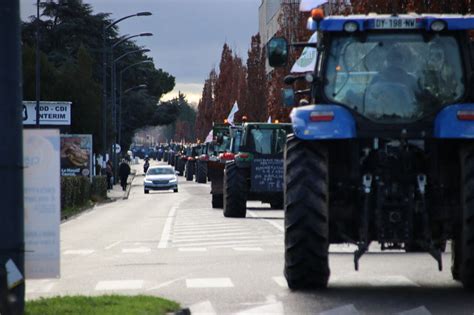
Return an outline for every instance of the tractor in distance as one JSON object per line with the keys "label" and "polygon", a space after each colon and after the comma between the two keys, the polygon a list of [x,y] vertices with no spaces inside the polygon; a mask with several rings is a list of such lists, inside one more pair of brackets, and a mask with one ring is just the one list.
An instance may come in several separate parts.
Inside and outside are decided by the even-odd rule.
{"label": "tractor in distance", "polygon": [[224,188],[224,196],[223,213],[225,217],[234,217],[241,218],[246,216],[247,200],[255,200],[270,204],[273,209],[283,209],[283,153],[287,134],[292,133],[291,124],[275,123],[245,123],[242,127],[242,134],[238,152],[235,156],[233,161],[225,163],[223,190]]}

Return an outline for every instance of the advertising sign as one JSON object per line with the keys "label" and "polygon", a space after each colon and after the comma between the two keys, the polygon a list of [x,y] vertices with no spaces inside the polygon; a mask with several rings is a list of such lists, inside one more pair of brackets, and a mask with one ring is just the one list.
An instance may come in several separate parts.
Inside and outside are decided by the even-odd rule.
{"label": "advertising sign", "polygon": [[60,275],[60,181],[59,171],[60,167],[60,138],[58,130],[36,129],[23,130],[24,170],[24,203],[25,219],[24,223],[25,235],[25,275],[27,279],[56,278]]}
{"label": "advertising sign", "polygon": [[61,135],[61,148],[60,152],[61,162],[61,176],[86,176],[90,177],[92,173],[92,155],[93,151],[92,144],[92,135]]}
{"label": "advertising sign", "polygon": [[[40,101],[40,125],[71,125],[71,102],[52,102]],[[23,125],[36,125],[36,101],[23,101]]]}

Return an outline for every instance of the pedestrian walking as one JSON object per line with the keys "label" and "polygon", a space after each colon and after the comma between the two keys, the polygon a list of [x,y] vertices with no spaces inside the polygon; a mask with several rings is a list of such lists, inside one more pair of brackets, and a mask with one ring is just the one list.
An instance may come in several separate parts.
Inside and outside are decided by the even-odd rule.
{"label": "pedestrian walking", "polygon": [[148,169],[150,165],[149,163],[149,159],[147,155],[145,158],[145,162],[143,167],[144,173],[145,174],[146,174]]}
{"label": "pedestrian walking", "polygon": [[122,161],[119,167],[119,174],[121,186],[124,192],[126,190],[127,184],[127,180],[131,170],[129,165],[125,159],[122,159]]}
{"label": "pedestrian walking", "polygon": [[107,185],[107,189],[109,190],[113,189],[113,166],[111,161],[109,159],[106,164],[106,169]]}

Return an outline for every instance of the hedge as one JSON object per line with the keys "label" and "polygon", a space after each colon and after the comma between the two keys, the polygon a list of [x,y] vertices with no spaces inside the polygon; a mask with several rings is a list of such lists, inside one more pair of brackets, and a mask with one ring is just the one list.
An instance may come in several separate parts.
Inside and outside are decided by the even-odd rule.
{"label": "hedge", "polygon": [[93,178],[92,183],[90,181],[87,177],[78,176],[76,177],[61,177],[61,209],[82,207],[90,203],[91,200],[98,201],[106,198],[107,191],[106,178],[103,176],[97,176]]}

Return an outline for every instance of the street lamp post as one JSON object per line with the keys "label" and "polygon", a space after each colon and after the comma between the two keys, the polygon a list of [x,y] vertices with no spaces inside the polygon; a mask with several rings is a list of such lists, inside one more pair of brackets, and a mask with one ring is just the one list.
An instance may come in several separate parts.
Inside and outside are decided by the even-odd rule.
{"label": "street lamp post", "polygon": [[130,88],[126,90],[122,93],[122,88],[121,77],[120,75],[119,94],[119,103],[117,117],[118,115],[118,122],[117,131],[118,129],[117,144],[118,142],[121,146],[122,135],[121,137],[122,131],[122,96],[133,90],[142,89],[146,89],[148,85],[144,84],[143,84]]}
{"label": "street lamp post", "polygon": [[[153,33],[139,33],[141,34],[129,35],[125,36],[110,47],[111,67],[111,90],[112,112],[112,129],[114,133],[114,138],[113,136],[114,142],[112,148],[112,154],[113,162],[115,173],[117,173],[117,169],[118,163],[117,164],[116,142],[117,118],[116,120],[117,111],[116,98],[117,94],[116,87],[116,62],[125,56],[123,55],[114,60],[113,50],[119,45],[124,42],[130,39],[138,37],[144,37],[153,36]],[[116,182],[117,176],[114,176],[114,182]]]}
{"label": "street lamp post", "polygon": [[121,122],[122,124],[121,115],[121,111],[122,104],[121,106],[122,91],[121,93],[122,87],[122,83],[123,73],[129,69],[138,65],[150,63],[154,62],[150,60],[142,60],[144,61],[137,62],[126,67],[120,71],[119,78],[119,105],[118,110],[119,108],[118,123],[118,139],[120,144],[121,138]]}
{"label": "street lamp post", "polygon": [[102,28],[102,50],[103,54],[102,73],[102,79],[103,83],[102,90],[103,94],[102,115],[102,134],[103,160],[104,165],[106,161],[107,147],[107,43],[106,32],[114,26],[122,21],[132,17],[145,16],[150,16],[153,14],[150,12],[138,12],[138,13],[126,16],[116,20],[108,25],[104,24]]}

